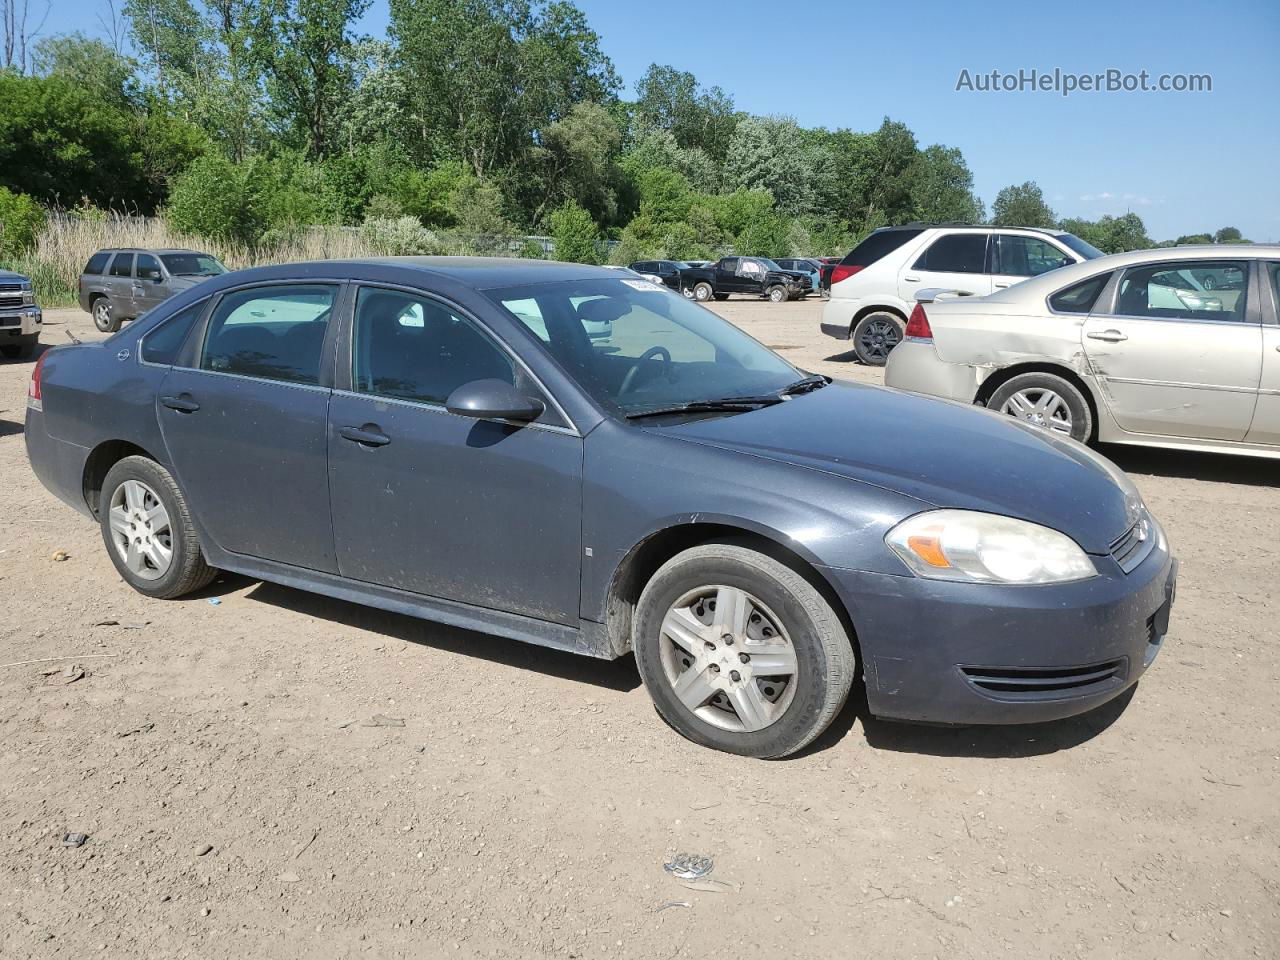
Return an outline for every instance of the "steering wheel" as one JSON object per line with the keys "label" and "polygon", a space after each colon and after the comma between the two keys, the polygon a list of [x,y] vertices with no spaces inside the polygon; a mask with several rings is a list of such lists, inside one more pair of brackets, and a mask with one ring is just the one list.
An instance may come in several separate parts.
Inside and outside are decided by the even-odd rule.
{"label": "steering wheel", "polygon": [[670,378],[670,373],[672,360],[669,350],[662,346],[654,346],[644,352],[632,365],[624,377],[619,390],[619,395],[625,395],[632,389],[639,372],[646,363],[661,356],[663,363],[663,370],[661,374]]}

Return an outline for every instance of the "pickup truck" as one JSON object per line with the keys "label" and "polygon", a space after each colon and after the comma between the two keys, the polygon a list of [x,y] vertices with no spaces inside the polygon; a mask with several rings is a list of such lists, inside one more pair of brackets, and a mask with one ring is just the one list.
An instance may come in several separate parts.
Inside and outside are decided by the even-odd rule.
{"label": "pickup truck", "polygon": [[43,319],[41,309],[35,304],[31,280],[27,277],[10,271],[0,270],[0,353],[11,359],[29,359],[35,351]]}
{"label": "pickup truck", "polygon": [[692,299],[699,301],[727,299],[730,294],[744,294],[768,299],[775,303],[793,299],[801,299],[810,291],[811,283],[808,275],[795,271],[785,271],[768,258],[731,256],[724,257],[709,267],[691,267],[681,272],[681,279],[684,290],[692,292]]}

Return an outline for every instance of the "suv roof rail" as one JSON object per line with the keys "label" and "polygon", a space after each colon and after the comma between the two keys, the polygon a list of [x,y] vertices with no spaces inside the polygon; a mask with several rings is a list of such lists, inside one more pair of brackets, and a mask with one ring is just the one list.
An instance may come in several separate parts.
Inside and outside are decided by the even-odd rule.
{"label": "suv roof rail", "polygon": [[1024,226],[1013,224],[996,225],[992,224],[977,224],[961,221],[913,221],[907,223],[880,227],[879,230],[888,230],[914,228],[928,228],[943,227],[966,228],[993,230],[1019,230],[1042,233],[1050,235],[1063,232],[1060,228],[1051,228]]}

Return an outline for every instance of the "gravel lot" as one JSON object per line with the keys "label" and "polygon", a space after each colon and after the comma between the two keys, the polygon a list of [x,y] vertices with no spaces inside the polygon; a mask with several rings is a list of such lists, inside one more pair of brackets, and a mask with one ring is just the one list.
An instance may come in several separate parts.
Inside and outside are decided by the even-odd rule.
{"label": "gravel lot", "polygon": [[[923,957],[1272,958],[1280,955],[1279,604],[1280,462],[1111,449],[1166,526],[1184,565],[1170,638],[1134,697],[1082,719],[1034,727],[953,730],[869,721],[855,700],[813,750],[786,762],[758,762],[712,753],[681,740],[657,719],[630,660],[607,663],[571,657],[228,575],[199,597],[176,602],[146,601],[116,578],[95,527],[49,496],[29,472],[21,433],[30,363],[0,362],[0,481],[7,500],[0,533],[0,957],[537,957]],[[881,378],[818,333],[819,302],[779,305],[735,299],[714,308],[803,367],[872,383]],[[718,886],[690,890],[662,872],[663,858],[680,850],[713,856]],[[94,333],[79,311],[48,311],[47,343]],[[63,847],[67,830],[90,835],[83,847]]]}

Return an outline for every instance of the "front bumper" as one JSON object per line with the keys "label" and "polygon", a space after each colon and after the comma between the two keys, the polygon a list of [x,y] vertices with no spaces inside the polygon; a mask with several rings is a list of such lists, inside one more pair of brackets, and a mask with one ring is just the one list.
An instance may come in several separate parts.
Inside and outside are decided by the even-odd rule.
{"label": "front bumper", "polygon": [[1178,569],[1160,534],[1160,545],[1127,576],[1109,557],[1096,559],[1112,571],[1071,584],[1019,587],[945,582],[829,568],[824,570],[846,603],[855,625],[864,667],[870,713],[885,718],[956,724],[1002,724],[1055,720],[1085,712],[1116,697],[1137,682],[1154,659],[1166,635]]}
{"label": "front bumper", "polygon": [[43,318],[41,308],[34,306],[24,306],[20,308],[0,310],[0,346],[11,338],[28,336],[38,334],[42,326]]}

